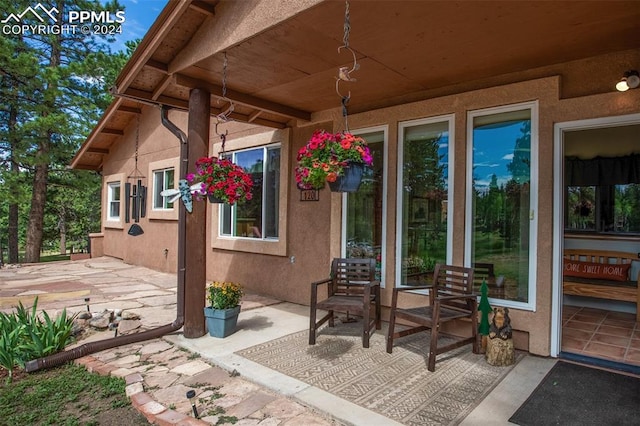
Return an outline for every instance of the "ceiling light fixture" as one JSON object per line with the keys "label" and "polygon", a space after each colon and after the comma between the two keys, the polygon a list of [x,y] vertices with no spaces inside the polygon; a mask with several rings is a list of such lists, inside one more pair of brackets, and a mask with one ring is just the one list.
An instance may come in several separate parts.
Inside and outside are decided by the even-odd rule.
{"label": "ceiling light fixture", "polygon": [[616,85],[616,89],[621,92],[626,91],[631,88],[632,89],[636,88],[640,86],[640,78],[639,74],[637,70],[630,70],[625,72],[622,78]]}

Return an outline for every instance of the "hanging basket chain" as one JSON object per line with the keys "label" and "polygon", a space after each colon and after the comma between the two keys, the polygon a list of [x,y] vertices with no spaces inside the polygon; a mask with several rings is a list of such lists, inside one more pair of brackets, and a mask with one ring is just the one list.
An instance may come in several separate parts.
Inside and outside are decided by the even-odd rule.
{"label": "hanging basket chain", "polygon": [[349,5],[348,1],[346,1],[345,9],[345,13],[344,32],[343,41],[344,47],[349,48],[349,38],[351,26],[350,25],[350,20]]}
{"label": "hanging basket chain", "polygon": [[220,137],[222,145],[219,155],[221,157],[224,155],[225,149],[226,136],[228,135],[228,129],[223,133],[218,133],[218,124],[229,122],[229,115],[233,112],[234,108],[234,104],[231,100],[227,98],[227,71],[228,63],[227,54],[225,50],[224,55],[223,69],[222,88],[222,99],[229,102],[229,106],[227,109],[216,116],[215,133]]}
{"label": "hanging basket chain", "polygon": [[351,28],[350,19],[349,2],[345,0],[345,16],[343,30],[344,30],[343,41],[343,45],[338,48],[339,53],[343,48],[349,50],[353,57],[353,65],[351,69],[348,67],[340,67],[338,71],[338,77],[336,80],[336,92],[341,99],[342,109],[345,125],[345,131],[349,132],[348,123],[348,112],[347,105],[350,100],[351,92],[349,91],[347,95],[342,95],[339,89],[339,85],[341,81],[356,81],[356,79],[351,77],[350,73],[358,69],[359,66],[355,52],[349,47],[349,39]]}

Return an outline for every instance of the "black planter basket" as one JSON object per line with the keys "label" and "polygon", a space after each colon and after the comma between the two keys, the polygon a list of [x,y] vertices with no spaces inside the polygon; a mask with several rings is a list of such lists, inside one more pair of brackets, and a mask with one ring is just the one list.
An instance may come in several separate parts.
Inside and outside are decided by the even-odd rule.
{"label": "black planter basket", "polygon": [[362,163],[351,163],[346,167],[344,169],[344,174],[340,176],[333,182],[329,182],[330,190],[333,192],[355,192],[358,190],[361,183],[366,165]]}

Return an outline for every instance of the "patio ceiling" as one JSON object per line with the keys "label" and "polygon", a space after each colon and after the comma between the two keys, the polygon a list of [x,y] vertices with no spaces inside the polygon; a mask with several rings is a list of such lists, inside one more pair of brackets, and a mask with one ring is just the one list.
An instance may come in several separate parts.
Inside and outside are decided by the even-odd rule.
{"label": "patio ceiling", "polygon": [[[351,53],[337,50],[343,43],[345,1],[298,0],[279,16],[280,22],[270,27],[254,21],[256,30],[249,36],[235,40],[228,11],[233,9],[238,27],[256,19],[261,10],[277,10],[277,2],[194,1],[170,1],[118,78],[115,89],[118,96],[71,163],[74,168],[101,169],[102,160],[142,104],[162,104],[186,110],[191,88],[204,88],[212,93],[212,116],[227,111],[231,99],[235,105],[231,116],[234,120],[276,128],[286,127],[296,120],[303,122],[311,119],[313,113],[341,106],[335,85],[338,67],[353,65]],[[640,1],[350,1],[350,46],[356,54],[360,68],[352,74],[358,81],[342,83],[340,90],[343,94],[351,93],[348,112],[353,113],[474,89],[502,76],[613,52],[639,48]],[[224,51],[228,59],[226,99],[222,98],[222,82]],[[626,70],[621,63],[620,73]]]}

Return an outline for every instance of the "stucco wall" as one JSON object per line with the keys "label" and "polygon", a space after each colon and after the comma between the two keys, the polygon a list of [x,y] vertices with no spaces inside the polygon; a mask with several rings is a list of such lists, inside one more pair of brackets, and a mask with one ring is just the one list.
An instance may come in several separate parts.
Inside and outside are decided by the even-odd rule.
{"label": "stucco wall", "polygon": [[[518,347],[540,355],[550,355],[551,300],[553,245],[553,168],[554,124],[573,120],[636,113],[640,111],[640,89],[619,93],[612,90],[605,93],[601,91],[603,76],[609,76],[614,65],[621,72],[629,67],[620,64],[640,63],[640,51],[613,54],[578,62],[574,62],[528,73],[520,78],[532,77],[524,81],[515,81],[519,76],[512,76],[498,86],[438,97],[408,104],[350,115],[350,130],[387,124],[389,149],[386,160],[388,184],[386,223],[387,266],[382,301],[389,306],[391,289],[394,285],[396,201],[398,122],[455,113],[455,182],[453,202],[453,259],[456,264],[464,263],[467,132],[467,111],[530,101],[538,101],[539,185],[537,219],[538,218],[535,311],[511,310]],[[327,276],[331,257],[340,256],[341,196],[326,189],[321,191],[319,201],[301,202],[292,176],[296,153],[315,129],[344,130],[340,108],[332,110],[314,114],[312,122],[294,125],[282,143],[289,145],[287,162],[290,170],[289,195],[286,201],[287,232],[279,237],[286,239],[286,253],[278,255],[234,251],[208,247],[207,264],[207,279],[230,280],[242,283],[248,291],[271,295],[280,299],[303,304],[309,304],[310,282]],[[163,271],[172,272],[176,270],[177,224],[175,220],[154,220],[144,217],[140,223],[145,233],[137,238],[126,235],[130,223],[116,229],[103,226],[105,254]],[[179,146],[176,138],[160,124],[160,111],[154,108],[145,107],[141,119],[139,142],[139,170],[147,171],[148,163],[178,156]],[[104,176],[134,171],[135,119],[120,143],[116,143],[105,162]],[[234,138],[245,137],[260,130],[254,127],[240,131],[235,125],[229,125],[228,150],[234,150]],[[181,129],[186,129],[186,113],[171,112],[170,117]],[[548,75],[552,70],[566,76],[568,91],[562,77]],[[205,231],[210,237],[213,228],[210,221]],[[212,143],[217,141],[217,135],[211,134]]]}

